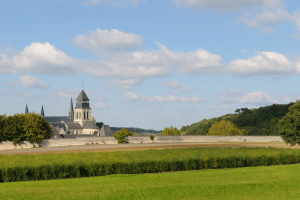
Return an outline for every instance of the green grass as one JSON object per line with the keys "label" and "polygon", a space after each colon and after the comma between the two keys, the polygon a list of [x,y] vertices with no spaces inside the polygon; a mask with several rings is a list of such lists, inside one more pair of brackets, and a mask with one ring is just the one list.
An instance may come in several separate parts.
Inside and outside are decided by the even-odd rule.
{"label": "green grass", "polygon": [[300,163],[300,149],[253,148],[185,148],[181,149],[170,149],[158,150],[136,151],[112,152],[82,153],[54,154],[28,155],[21,154],[19,155],[0,155],[0,182],[41,180],[87,177],[108,175],[115,174],[130,174],[151,173],[205,169],[230,168],[256,166],[265,166],[272,165]]}
{"label": "green grass", "polygon": [[215,169],[191,171],[148,174],[126,175],[113,175],[97,177],[39,181],[0,183],[0,199],[100,199],[198,199],[289,199],[299,199],[300,193],[300,183],[299,179],[300,169],[300,164],[288,165],[238,168],[232,169]]}

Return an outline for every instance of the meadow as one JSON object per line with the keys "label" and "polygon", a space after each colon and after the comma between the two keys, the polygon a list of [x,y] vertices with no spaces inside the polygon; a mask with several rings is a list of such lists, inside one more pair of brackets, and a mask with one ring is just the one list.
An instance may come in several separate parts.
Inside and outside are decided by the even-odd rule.
{"label": "meadow", "polygon": [[250,167],[230,169],[214,169],[177,172],[146,174],[128,174],[81,178],[39,181],[14,182],[4,183],[0,183],[0,199],[102,199],[131,199],[129,200],[139,199],[240,199],[254,200],[261,199],[267,200],[282,199],[286,200],[291,199],[299,199],[300,193],[300,184],[299,180],[300,168],[299,164],[291,165],[264,166],[256,167]]}
{"label": "meadow", "polygon": [[0,155],[0,182],[40,180],[86,177],[101,176],[115,174],[134,174],[163,172],[208,169],[247,167],[252,166],[261,166],[300,163],[300,149],[253,148],[184,148],[182,149],[172,149],[156,150],[134,151],[104,152],[84,153],[50,154],[28,155],[24,154],[10,155]]}

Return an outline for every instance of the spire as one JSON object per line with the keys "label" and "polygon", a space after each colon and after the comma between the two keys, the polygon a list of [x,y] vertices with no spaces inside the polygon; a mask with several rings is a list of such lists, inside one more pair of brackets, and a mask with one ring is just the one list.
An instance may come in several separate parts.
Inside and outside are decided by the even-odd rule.
{"label": "spire", "polygon": [[25,114],[29,113],[28,112],[28,107],[26,103]]}
{"label": "spire", "polygon": [[69,113],[69,115],[70,117],[74,115],[73,105],[72,98],[71,96],[70,106]]}
{"label": "spire", "polygon": [[44,113],[43,105],[42,104],[41,112],[41,116],[45,117],[43,116],[45,116]]}

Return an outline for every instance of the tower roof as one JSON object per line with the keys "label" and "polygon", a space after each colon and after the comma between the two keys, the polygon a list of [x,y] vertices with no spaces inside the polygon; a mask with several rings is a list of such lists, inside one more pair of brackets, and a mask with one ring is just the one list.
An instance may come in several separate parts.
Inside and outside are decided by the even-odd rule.
{"label": "tower roof", "polygon": [[45,116],[44,113],[43,105],[42,104],[41,112],[41,116],[45,117],[43,116]]}
{"label": "tower roof", "polygon": [[28,112],[28,107],[26,103],[25,114],[29,113]]}
{"label": "tower roof", "polygon": [[71,99],[70,105],[69,114],[72,114],[73,116],[74,112],[73,107],[72,96]]}
{"label": "tower roof", "polygon": [[79,95],[76,100],[82,101],[83,100],[89,100],[89,99],[83,89]]}

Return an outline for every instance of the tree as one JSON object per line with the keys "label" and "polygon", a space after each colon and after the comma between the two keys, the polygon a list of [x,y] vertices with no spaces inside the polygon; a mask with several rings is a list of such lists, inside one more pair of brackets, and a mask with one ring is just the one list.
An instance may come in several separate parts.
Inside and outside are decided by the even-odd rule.
{"label": "tree", "polygon": [[4,117],[6,116],[1,116],[0,119],[0,142],[3,141],[7,141],[5,140],[12,141],[13,145],[20,144],[20,142],[25,140],[28,141],[37,143],[45,139],[51,138],[54,133],[53,132],[48,122],[46,122],[42,116],[38,114],[33,113],[32,113],[25,114],[16,114],[12,116]]}
{"label": "tree", "polygon": [[25,115],[25,119],[24,130],[25,134],[24,136],[26,141],[37,143],[41,142],[43,139],[47,139],[52,137],[54,133],[51,128],[49,123],[46,121],[44,119],[41,115],[33,113],[29,113]]}
{"label": "tree", "polygon": [[126,142],[126,138],[124,137],[130,136],[134,136],[134,133],[131,131],[127,129],[123,128],[120,130],[115,132],[113,135],[118,141],[118,143]]}
{"label": "tree", "polygon": [[292,146],[296,145],[296,144],[300,145],[300,100],[296,100],[298,101],[293,105],[289,107],[289,112],[283,117],[279,120],[278,131],[283,140],[288,144],[289,144]]}
{"label": "tree", "polygon": [[180,134],[179,130],[175,127],[170,126],[172,127],[168,128],[165,128],[162,133],[161,135],[180,135]]}
{"label": "tree", "polygon": [[207,135],[226,135],[230,136],[241,135],[247,134],[247,131],[242,129],[242,130],[237,127],[231,122],[226,120],[222,120],[218,122],[216,122],[214,123],[209,130]]}

